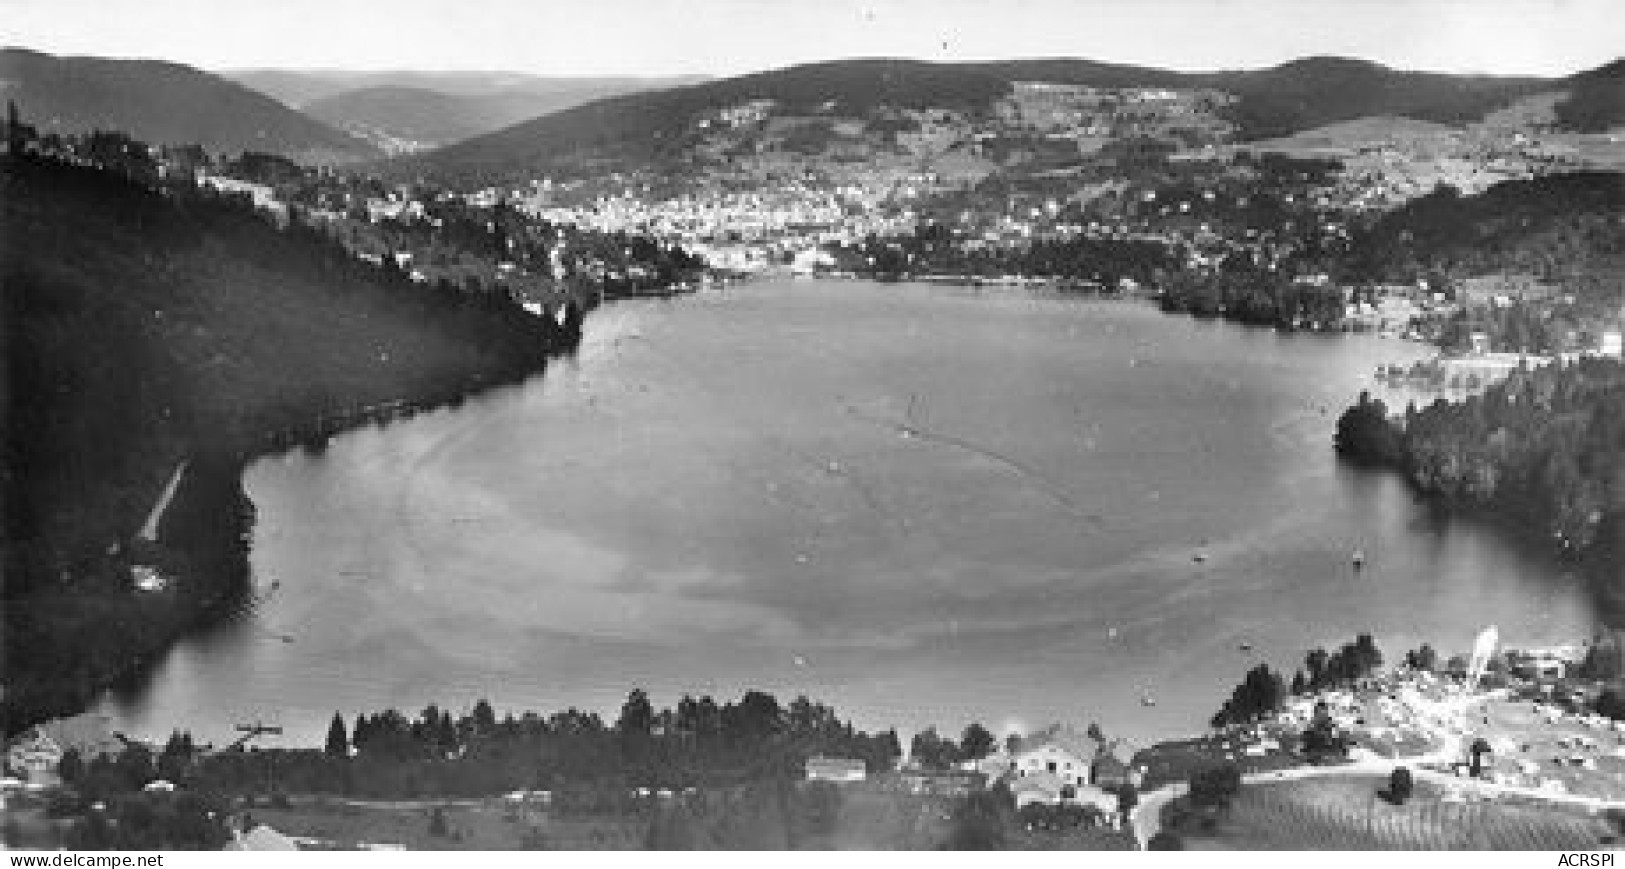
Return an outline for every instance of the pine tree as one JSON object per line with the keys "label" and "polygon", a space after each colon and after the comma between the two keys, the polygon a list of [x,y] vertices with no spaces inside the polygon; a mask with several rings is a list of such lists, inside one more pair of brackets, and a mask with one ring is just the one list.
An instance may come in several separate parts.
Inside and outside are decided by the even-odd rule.
{"label": "pine tree", "polygon": [[15,155],[22,155],[24,148],[24,138],[18,109],[14,100],[7,100],[7,143],[8,153]]}
{"label": "pine tree", "polygon": [[349,741],[342,716],[336,712],[332,720],[327,736],[325,750],[326,754],[333,757],[349,757]]}

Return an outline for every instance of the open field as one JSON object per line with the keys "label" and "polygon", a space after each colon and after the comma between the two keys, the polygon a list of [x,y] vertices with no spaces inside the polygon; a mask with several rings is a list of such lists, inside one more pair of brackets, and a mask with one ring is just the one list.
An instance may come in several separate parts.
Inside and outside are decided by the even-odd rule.
{"label": "open field", "polygon": [[1039,831],[1019,831],[1007,843],[1006,850],[1058,851],[1128,851],[1137,850],[1138,846],[1132,832],[1104,827],[1081,826],[1070,830],[1053,832]]}
{"label": "open field", "polygon": [[1141,751],[1134,757],[1133,765],[1145,767],[1142,790],[1149,791],[1171,783],[1188,781],[1193,773],[1225,762],[1233,762],[1245,774],[1294,768],[1304,764],[1303,758],[1295,753],[1274,751],[1261,755],[1248,755],[1241,749],[1246,742],[1238,736],[1211,736],[1194,739],[1164,742]]}
{"label": "open field", "polygon": [[[953,833],[953,817],[960,798],[904,794],[860,786],[844,788],[835,828],[831,835],[804,840],[797,846],[804,850],[837,849],[880,850],[938,850],[948,845]],[[1027,830],[1013,817],[1005,829],[1004,850],[1135,850],[1135,840],[1130,832],[1085,825],[1060,831]]]}
{"label": "open field", "polygon": [[438,836],[429,833],[433,801],[373,805],[340,800],[316,799],[283,808],[254,808],[249,811],[255,823],[265,823],[292,837],[317,839],[332,846],[348,848],[363,843],[404,845],[408,850],[505,850],[528,849],[567,850],[620,850],[642,848],[647,825],[646,819],[613,817],[560,817],[508,807],[499,801],[459,801],[442,804],[448,835]]}
{"label": "open field", "polygon": [[47,800],[38,794],[8,794],[0,806],[0,842],[10,848],[18,848],[50,850],[62,847],[66,844],[68,821],[50,818],[46,810]]}
{"label": "open field", "polygon": [[1419,781],[1415,795],[1402,806],[1394,806],[1377,795],[1387,784],[1385,776],[1351,775],[1247,785],[1210,830],[1192,820],[1177,827],[1189,849],[1306,850],[1569,850],[1596,848],[1615,833],[1605,819],[1575,810],[1459,800],[1441,788]]}
{"label": "open field", "polygon": [[1625,133],[1617,130],[1610,133],[1555,133],[1542,136],[1541,141],[1544,148],[1550,153],[1565,156],[1591,168],[1618,171],[1625,168]]}
{"label": "open field", "polygon": [[1399,148],[1411,153],[1435,153],[1449,151],[1458,145],[1460,132],[1447,125],[1397,116],[1373,116],[1335,123],[1300,132],[1291,136],[1250,143],[1245,148],[1256,153],[1280,153],[1302,158],[1351,156],[1364,148],[1383,147]]}

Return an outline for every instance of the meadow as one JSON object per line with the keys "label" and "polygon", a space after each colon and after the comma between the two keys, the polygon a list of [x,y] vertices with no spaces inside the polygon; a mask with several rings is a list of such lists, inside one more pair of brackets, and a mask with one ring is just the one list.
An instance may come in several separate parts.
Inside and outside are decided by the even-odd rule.
{"label": "meadow", "polygon": [[1420,781],[1413,796],[1402,805],[1394,805],[1378,794],[1388,784],[1383,776],[1352,775],[1246,785],[1227,809],[1220,811],[1210,828],[1193,815],[1177,827],[1188,849],[1234,850],[1585,850],[1611,842],[1616,830],[1606,819],[1570,809],[1460,800],[1439,787]]}

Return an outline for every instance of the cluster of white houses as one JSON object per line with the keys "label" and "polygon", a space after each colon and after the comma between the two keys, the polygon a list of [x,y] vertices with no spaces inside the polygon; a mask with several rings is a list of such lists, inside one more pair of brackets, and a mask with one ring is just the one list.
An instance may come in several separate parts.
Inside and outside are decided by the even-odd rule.
{"label": "cluster of white houses", "polygon": [[[1093,807],[1114,824],[1120,816],[1119,792],[1124,786],[1139,787],[1144,771],[1133,764],[1135,749],[1123,740],[1105,740],[1082,734],[1067,726],[1055,725],[1031,735],[1015,738],[983,758],[961,762],[952,770],[926,770],[906,762],[896,773],[887,773],[883,783],[912,792],[951,796],[1002,783],[1010,789],[1018,808],[1033,804]],[[850,784],[870,780],[863,760],[819,756],[809,759],[804,769],[807,780]]]}

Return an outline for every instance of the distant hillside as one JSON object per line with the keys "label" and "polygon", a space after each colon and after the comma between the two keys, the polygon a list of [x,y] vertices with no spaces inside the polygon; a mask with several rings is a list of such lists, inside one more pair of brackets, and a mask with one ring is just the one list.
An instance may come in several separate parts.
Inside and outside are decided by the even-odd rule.
{"label": "distant hillside", "polygon": [[1566,287],[1586,308],[1612,316],[1625,302],[1625,213],[1625,173],[1589,171],[1502,182],[1475,196],[1461,196],[1451,188],[1440,188],[1388,214],[1354,237],[1347,260],[1351,279],[1381,281],[1404,280],[1427,274],[1446,274],[1457,278],[1498,273],[1532,274]]}
{"label": "distant hillside", "polygon": [[1455,128],[1435,122],[1388,115],[1357,118],[1300,131],[1290,136],[1249,142],[1246,147],[1257,152],[1282,153],[1300,157],[1327,157],[1342,158],[1368,147],[1401,146],[1413,151],[1454,141],[1458,134]]}
{"label": "distant hillside", "polygon": [[[280,230],[242,202],[181,188],[162,194],[106,172],[44,159],[0,157],[0,289],[0,384],[8,413],[0,418],[0,632],[6,661],[0,719],[8,733],[50,714],[76,711],[114,679],[138,670],[187,629],[242,604],[248,585],[243,541],[250,509],[239,483],[243,464],[259,453],[303,443],[320,444],[359,409],[390,402],[405,407],[430,406],[533,373],[571,337],[498,295],[475,296],[360,262],[320,231],[296,225]],[[184,461],[187,469],[152,542],[133,539],[171,474]],[[132,589],[132,566],[156,565],[172,580],[159,592]]]}
{"label": "distant hillside", "polygon": [[1556,118],[1561,126],[1581,132],[1602,132],[1625,124],[1625,57],[1600,68],[1577,74],[1565,80],[1569,88],[1569,97],[1554,107]]}
{"label": "distant hillside", "polygon": [[1186,73],[1073,59],[1027,60],[982,64],[978,67],[1013,80],[1035,80],[1103,87],[1130,87],[1209,88],[1230,93],[1239,99],[1222,114],[1237,125],[1238,139],[1252,140],[1283,136],[1325,125],[1366,117],[1387,115],[1454,125],[1480,118],[1489,111],[1549,85],[1545,79],[1458,75],[1394,70],[1369,61],[1331,56],[1307,57],[1262,70]]}
{"label": "distant hillside", "polygon": [[860,60],[813,64],[658,91],[619,96],[568,109],[461,143],[401,164],[398,169],[466,177],[520,174],[563,163],[646,162],[682,155],[685,135],[700,116],[754,100],[770,98],[790,112],[817,112],[827,107],[842,115],[859,116],[876,107],[983,109],[1010,89],[1006,78],[970,67],[899,60]]}
{"label": "distant hillside", "polygon": [[388,152],[396,150],[382,139],[392,139],[408,150],[417,150],[449,144],[513,123],[518,119],[493,120],[478,102],[479,98],[454,96],[426,89],[386,86],[360,89],[314,100],[300,109],[306,114],[335,127],[370,140]]}
{"label": "distant hillside", "polygon": [[1104,88],[1135,87],[1222,91],[1236,98],[1218,113],[1234,124],[1237,139],[1269,138],[1370,115],[1393,115],[1442,123],[1467,122],[1551,83],[1540,80],[1400,72],[1367,62],[1337,58],[1311,58],[1258,71],[1186,73],[1062,58],[951,64],[891,59],[863,59],[810,64],[683,87],[601,100],[485,135],[399,165],[400,170],[455,177],[512,178],[567,166],[584,170],[652,164],[682,158],[694,141],[696,128],[707,116],[756,100],[772,100],[776,115],[820,114],[835,118],[872,118],[889,110],[931,108],[957,110],[973,117],[987,115],[1017,82],[1036,81]]}
{"label": "distant hillside", "polygon": [[1238,126],[1242,140],[1288,136],[1306,129],[1367,116],[1391,115],[1455,125],[1475,120],[1517,98],[1550,87],[1550,82],[1543,79],[1456,75],[1393,70],[1372,62],[1338,57],[1312,57],[1263,70],[1206,74],[1201,77],[1208,85],[1234,94],[1240,98],[1227,114]]}
{"label": "distant hillside", "polygon": [[549,95],[591,94],[598,98],[615,94],[692,84],[706,80],[703,76],[641,77],[615,76],[547,76],[505,71],[376,71],[249,69],[216,71],[218,75],[260,92],[294,108],[304,108],[313,102],[353,91],[375,88],[405,88],[427,90],[458,97],[484,97],[508,94]]}
{"label": "distant hillside", "polygon": [[378,153],[372,146],[242,86],[189,66],[159,61],[54,56],[29,50],[0,48],[0,96],[17,102],[25,119],[44,133],[115,129],[152,143],[199,144],[214,152],[264,151],[310,162],[344,162],[370,158]]}
{"label": "distant hillside", "polygon": [[[302,112],[330,125],[379,144],[387,150],[422,150],[447,145],[547,114],[632,89],[624,83],[604,83],[535,90],[510,89],[487,93],[457,94],[424,88],[387,85],[352,90],[312,100],[301,107]],[[385,143],[394,139],[394,148]]]}

